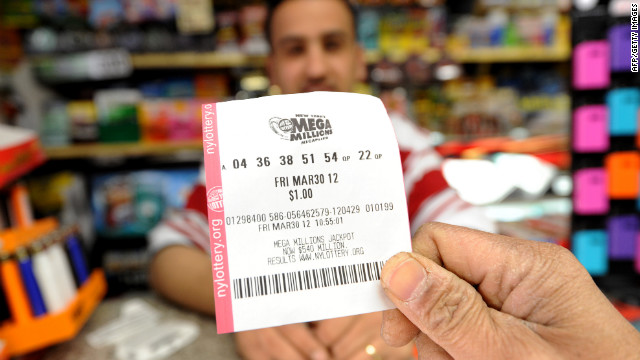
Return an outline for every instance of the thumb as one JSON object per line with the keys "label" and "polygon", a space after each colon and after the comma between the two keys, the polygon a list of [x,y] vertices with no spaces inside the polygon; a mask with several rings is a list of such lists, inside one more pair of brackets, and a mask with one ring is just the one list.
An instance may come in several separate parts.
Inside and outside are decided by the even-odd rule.
{"label": "thumb", "polygon": [[500,326],[496,326],[494,315],[500,313],[488,307],[478,292],[467,282],[428,259],[416,253],[400,253],[391,258],[384,266],[381,276],[383,287],[387,295],[404,315],[425,334],[454,358],[488,358],[488,353],[482,354],[480,349],[487,349],[487,345],[502,342],[498,333]]}

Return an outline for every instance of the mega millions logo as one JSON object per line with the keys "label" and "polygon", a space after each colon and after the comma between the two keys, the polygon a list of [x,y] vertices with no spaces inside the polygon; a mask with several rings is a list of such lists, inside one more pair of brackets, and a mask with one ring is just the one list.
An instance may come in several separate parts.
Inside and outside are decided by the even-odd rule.
{"label": "mega millions logo", "polygon": [[332,127],[329,119],[322,115],[312,115],[296,114],[296,116],[287,118],[273,117],[269,120],[269,125],[273,132],[278,135],[281,139],[289,141],[298,141],[302,144],[310,143],[327,139],[332,133]]}

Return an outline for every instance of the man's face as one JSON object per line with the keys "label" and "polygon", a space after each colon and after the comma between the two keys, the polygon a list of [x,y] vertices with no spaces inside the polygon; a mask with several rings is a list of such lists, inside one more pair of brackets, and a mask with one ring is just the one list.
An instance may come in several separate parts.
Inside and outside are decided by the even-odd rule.
{"label": "man's face", "polygon": [[271,31],[272,52],[268,60],[267,67],[272,84],[279,86],[283,93],[294,93],[316,91],[337,91],[350,92],[356,83],[365,79],[366,69],[363,52],[355,38],[352,16],[345,4],[338,0],[287,0],[278,6],[272,16]]}

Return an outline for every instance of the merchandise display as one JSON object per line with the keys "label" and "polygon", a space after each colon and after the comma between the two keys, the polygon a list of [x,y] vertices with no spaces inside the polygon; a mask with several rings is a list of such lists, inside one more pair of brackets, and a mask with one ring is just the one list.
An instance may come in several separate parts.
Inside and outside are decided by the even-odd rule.
{"label": "merchandise display", "polygon": [[413,114],[417,121],[426,128],[462,140],[472,140],[485,137],[498,136],[507,136],[515,129],[525,130],[528,135],[566,134],[568,130],[568,122],[570,111],[570,98],[566,88],[566,82],[560,73],[552,70],[542,71],[524,66],[519,74],[497,74],[497,76],[483,76],[449,81],[441,88],[433,86],[423,89],[418,88],[415,92],[416,98],[413,102]]}
{"label": "merchandise display", "polygon": [[201,139],[200,125],[197,119],[200,115],[200,103],[207,101],[226,98],[229,93],[226,76],[214,74],[199,74],[192,77],[166,79],[142,83],[136,88],[95,90],[93,101],[87,100],[53,101],[44,110],[44,118],[40,132],[43,144],[48,147],[63,147],[71,144],[100,143],[190,141]]}
{"label": "merchandise display", "polygon": [[102,175],[95,178],[92,184],[92,205],[95,218],[95,229],[99,235],[108,237],[129,236],[137,235],[144,236],[163,216],[165,212],[183,208],[192,185],[197,181],[198,169],[189,169],[187,170],[154,170]]}
{"label": "merchandise display", "polygon": [[0,193],[0,201],[7,212],[0,214],[0,237],[3,241],[0,245],[0,339],[6,340],[6,353],[13,355],[22,355],[73,338],[87,320],[106,292],[106,283],[102,270],[90,268],[88,261],[88,255],[83,244],[79,239],[78,229],[74,226],[60,226],[57,220],[51,217],[35,220],[31,208],[27,188],[19,183]]}
{"label": "merchandise display", "polygon": [[8,352],[13,355],[21,355],[70,339],[76,334],[106,293],[106,284],[102,270],[97,269],[90,271],[86,264],[86,257],[76,237],[75,232],[68,229],[57,229],[57,223],[52,218],[33,223],[30,227],[6,230],[1,233],[4,243],[2,248],[1,281],[2,289],[0,337],[7,341]]}
{"label": "merchandise display", "polygon": [[504,8],[495,6],[491,8],[485,16],[467,16],[460,19],[455,25],[454,36],[451,40],[457,44],[474,48],[485,47],[512,47],[516,46],[531,47],[551,47],[568,45],[564,30],[568,25],[568,19],[558,17],[557,9],[549,7],[542,7],[537,11],[528,10],[509,14]]}
{"label": "merchandise display", "polygon": [[573,107],[572,166],[574,182],[572,228],[572,248],[577,257],[592,275],[599,276],[627,274],[633,271],[640,273],[640,236],[639,207],[640,160],[638,126],[640,103],[640,79],[637,75],[637,56],[635,73],[632,66],[632,38],[637,39],[637,29],[632,31],[629,11],[611,14],[603,5],[590,10],[573,12],[574,51],[573,62],[572,93]]}

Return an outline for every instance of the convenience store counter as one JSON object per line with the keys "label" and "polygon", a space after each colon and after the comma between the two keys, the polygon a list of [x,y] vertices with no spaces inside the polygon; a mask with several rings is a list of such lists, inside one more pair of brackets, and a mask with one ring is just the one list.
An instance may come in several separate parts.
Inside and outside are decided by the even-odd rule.
{"label": "convenience store counter", "polygon": [[215,320],[211,317],[194,313],[171,304],[151,292],[134,292],[111,298],[107,298],[98,306],[85,325],[74,339],[41,351],[36,354],[32,354],[19,358],[19,360],[75,360],[80,359],[103,360],[115,360],[115,346],[109,346],[97,349],[89,345],[86,338],[88,334],[117,318],[120,313],[122,305],[129,300],[136,298],[146,302],[157,311],[161,313],[162,319],[184,320],[196,323],[200,329],[200,333],[194,341],[167,358],[174,360],[199,360],[205,358],[218,359],[241,360],[235,350],[235,346],[232,334],[217,335]]}

